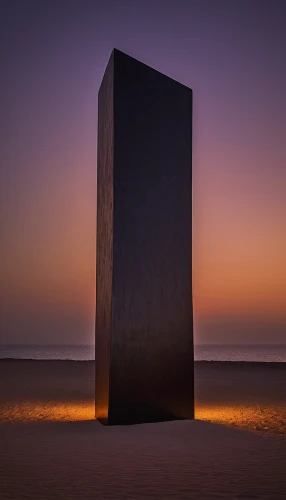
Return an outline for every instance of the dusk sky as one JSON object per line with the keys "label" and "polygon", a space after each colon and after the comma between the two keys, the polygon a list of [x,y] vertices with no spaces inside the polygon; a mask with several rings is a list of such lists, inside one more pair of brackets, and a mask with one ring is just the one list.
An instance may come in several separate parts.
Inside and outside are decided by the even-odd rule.
{"label": "dusk sky", "polygon": [[193,89],[194,109],[193,120],[193,250],[195,343],[285,343],[286,321],[286,2],[282,0],[137,0],[77,0],[23,1],[7,0],[1,3],[0,27],[1,33],[0,202],[1,268],[1,343],[94,344],[97,127],[97,94],[112,48],[117,48]]}

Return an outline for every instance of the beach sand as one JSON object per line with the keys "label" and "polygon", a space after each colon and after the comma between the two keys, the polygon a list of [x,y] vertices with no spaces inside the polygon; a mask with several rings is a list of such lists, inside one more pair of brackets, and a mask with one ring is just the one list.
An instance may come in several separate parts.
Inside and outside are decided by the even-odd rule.
{"label": "beach sand", "polygon": [[0,361],[0,498],[7,499],[29,498],[38,499],[159,499],[286,499],[286,365],[278,363],[252,363],[196,362],[195,370],[196,420],[125,426],[104,427],[94,420],[94,362],[52,361]]}

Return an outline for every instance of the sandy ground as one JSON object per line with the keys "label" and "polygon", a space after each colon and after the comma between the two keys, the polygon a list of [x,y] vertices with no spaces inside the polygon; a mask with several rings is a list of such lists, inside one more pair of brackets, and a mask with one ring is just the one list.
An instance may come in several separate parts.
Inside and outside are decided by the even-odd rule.
{"label": "sandy ground", "polygon": [[157,499],[286,499],[286,433],[285,424],[286,366],[282,364],[196,362],[196,418],[202,420],[170,422],[129,426],[103,427],[93,419],[94,362],[0,361],[0,499],[30,498],[37,499]]}

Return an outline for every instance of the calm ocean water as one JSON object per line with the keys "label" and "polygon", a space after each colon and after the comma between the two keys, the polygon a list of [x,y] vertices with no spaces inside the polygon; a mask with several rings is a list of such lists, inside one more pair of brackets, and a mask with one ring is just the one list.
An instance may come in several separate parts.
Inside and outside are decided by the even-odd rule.
{"label": "calm ocean water", "polygon": [[[195,345],[195,360],[220,361],[238,361],[275,362],[286,362],[286,345]],[[65,360],[94,360],[95,356],[95,347],[88,345],[51,345],[47,346],[35,345],[0,345],[0,358],[31,359],[38,359],[54,360],[58,359]]]}

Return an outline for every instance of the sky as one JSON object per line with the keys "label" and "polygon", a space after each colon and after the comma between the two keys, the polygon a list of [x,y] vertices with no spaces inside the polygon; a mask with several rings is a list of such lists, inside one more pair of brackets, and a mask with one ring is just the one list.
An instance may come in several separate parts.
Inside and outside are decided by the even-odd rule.
{"label": "sky", "polygon": [[68,0],[30,1],[7,0],[1,3],[0,30],[1,34],[0,197],[0,278],[0,342],[6,344],[94,344],[96,206],[97,92],[113,47],[123,51],[193,89],[193,279],[195,342],[234,344],[285,343],[286,329],[286,2],[278,0],[99,0]]}

